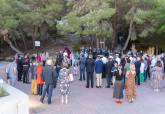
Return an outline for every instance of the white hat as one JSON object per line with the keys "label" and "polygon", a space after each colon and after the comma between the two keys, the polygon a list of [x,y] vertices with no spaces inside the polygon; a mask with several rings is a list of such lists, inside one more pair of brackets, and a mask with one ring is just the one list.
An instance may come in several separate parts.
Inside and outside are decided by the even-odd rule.
{"label": "white hat", "polygon": [[108,58],[113,59],[113,56],[109,56]]}
{"label": "white hat", "polygon": [[52,65],[52,60],[50,59],[49,58],[46,62],[47,65]]}

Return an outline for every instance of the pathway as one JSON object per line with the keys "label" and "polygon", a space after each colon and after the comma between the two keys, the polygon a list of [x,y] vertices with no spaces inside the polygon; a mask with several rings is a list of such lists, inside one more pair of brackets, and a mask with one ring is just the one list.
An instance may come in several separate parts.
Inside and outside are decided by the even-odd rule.
{"label": "pathway", "polygon": [[[29,94],[30,100],[30,114],[165,114],[165,89],[164,87],[160,93],[156,93],[150,88],[149,83],[144,84],[139,87],[137,87],[137,97],[136,102],[135,102],[131,104],[129,103],[124,99],[124,104],[120,105],[115,104],[114,100],[112,97],[113,89],[102,88],[100,89],[95,88],[93,89],[86,89],[85,86],[85,82],[80,82],[78,80],[71,84],[71,91],[72,91],[69,97],[69,104],[67,105],[62,105],[60,101],[61,101],[59,90],[60,89],[55,89],[53,93],[52,101],[52,105],[47,105],[46,98],[44,104],[40,103],[39,100],[40,97],[38,96],[31,95],[30,90],[30,84],[26,85],[28,84],[17,83],[17,88],[26,93]],[[3,73],[0,73],[1,77]],[[163,83],[164,83],[165,86],[165,80]],[[105,81],[104,79],[104,83],[105,85]]]}

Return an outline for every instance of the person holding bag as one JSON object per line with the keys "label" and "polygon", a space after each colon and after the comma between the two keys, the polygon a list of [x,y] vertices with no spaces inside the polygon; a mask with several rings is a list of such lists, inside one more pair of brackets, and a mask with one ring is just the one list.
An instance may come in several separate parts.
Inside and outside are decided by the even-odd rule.
{"label": "person holding bag", "polygon": [[61,100],[62,104],[64,104],[64,100],[65,100],[65,104],[69,103],[68,102],[68,97],[70,90],[69,91],[70,83],[71,79],[72,81],[71,77],[73,76],[69,76],[69,71],[68,67],[67,69],[68,65],[69,64],[63,63],[63,66],[61,70],[60,71],[60,75],[59,82],[60,86]]}

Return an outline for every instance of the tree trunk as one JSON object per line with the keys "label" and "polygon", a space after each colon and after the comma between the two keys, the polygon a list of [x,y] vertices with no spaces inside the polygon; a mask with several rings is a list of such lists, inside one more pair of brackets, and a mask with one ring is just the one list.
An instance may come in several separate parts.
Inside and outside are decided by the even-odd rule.
{"label": "tree trunk", "polygon": [[96,36],[96,38],[97,42],[96,40],[97,44],[97,48],[99,48],[99,40]]}
{"label": "tree trunk", "polygon": [[16,48],[18,48],[18,46],[15,38],[13,38],[13,41]]}
{"label": "tree trunk", "polygon": [[6,41],[8,43],[12,50],[20,54],[24,54],[22,52],[13,45],[11,41],[8,37],[7,35],[2,36],[4,37],[4,41]]}
{"label": "tree trunk", "polygon": [[133,18],[130,23],[129,32],[128,38],[127,39],[123,48],[123,52],[124,51],[128,48],[127,47],[132,35],[133,25]]}
{"label": "tree trunk", "polygon": [[35,25],[34,28],[32,38],[33,45],[33,49],[35,49],[35,42],[37,34],[37,31],[38,29]]}
{"label": "tree trunk", "polygon": [[27,50],[27,44],[26,44],[24,35],[22,35],[22,38],[25,50]]}

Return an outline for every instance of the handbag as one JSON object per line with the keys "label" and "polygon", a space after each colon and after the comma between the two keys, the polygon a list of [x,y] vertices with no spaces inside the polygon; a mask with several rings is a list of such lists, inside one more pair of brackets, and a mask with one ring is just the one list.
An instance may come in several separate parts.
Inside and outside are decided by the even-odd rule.
{"label": "handbag", "polygon": [[68,78],[70,82],[71,80],[71,82],[74,81],[74,79],[73,74],[69,74]]}

